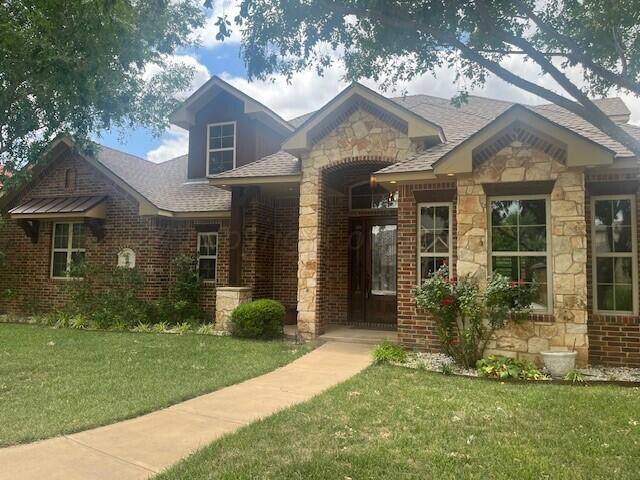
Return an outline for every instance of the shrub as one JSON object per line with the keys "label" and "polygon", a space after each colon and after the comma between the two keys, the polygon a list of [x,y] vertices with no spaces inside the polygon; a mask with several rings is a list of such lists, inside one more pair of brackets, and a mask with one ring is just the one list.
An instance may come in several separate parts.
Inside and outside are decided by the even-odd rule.
{"label": "shrub", "polygon": [[187,322],[182,322],[184,323],[177,324],[172,330],[172,332],[177,334],[182,335],[191,331],[191,325]]}
{"label": "shrub", "polygon": [[397,363],[405,363],[407,359],[407,352],[400,346],[391,342],[385,341],[375,347],[373,354],[374,362],[377,364],[383,364],[392,362]]}
{"label": "shrub", "polygon": [[186,321],[192,323],[201,323],[205,316],[204,312],[199,305],[200,294],[202,283],[199,277],[197,267],[197,260],[194,256],[180,255],[173,260],[176,276],[176,280],[174,285],[172,299],[174,320],[170,323],[181,323]]}
{"label": "shrub", "polygon": [[161,322],[156,324],[155,324],[151,327],[151,331],[155,333],[169,333],[170,329],[169,325],[165,322]]}
{"label": "shrub", "polygon": [[501,379],[540,380],[546,377],[533,363],[523,360],[518,360],[499,355],[491,355],[486,358],[478,360],[477,365],[477,369],[479,376],[484,377]]}
{"label": "shrub", "polygon": [[211,323],[209,324],[203,324],[197,329],[196,333],[200,335],[210,335],[214,333],[215,329],[215,325]]}
{"label": "shrub", "polygon": [[285,309],[283,305],[275,300],[261,299],[239,305],[231,314],[231,329],[232,335],[243,338],[257,338],[266,339],[275,338],[283,335],[283,330],[285,314]]}
{"label": "shrub", "polygon": [[71,280],[65,283],[65,290],[69,296],[70,300],[65,307],[65,313],[70,317],[79,316],[85,318],[87,322],[101,329],[126,330],[146,320],[145,302],[139,298],[144,282],[143,276],[135,269],[115,267],[111,269],[83,264],[73,267],[72,276],[77,277],[82,277],[82,280]]}
{"label": "shrub", "polygon": [[488,341],[496,329],[504,327],[509,320],[519,321],[527,316],[530,310],[529,306],[535,295],[534,287],[520,282],[510,282],[503,276],[496,274],[491,278],[486,291],[482,293],[476,280],[469,277],[460,278],[449,277],[448,267],[445,263],[439,270],[428,277],[414,292],[417,306],[431,314],[436,321],[438,334],[443,351],[454,359],[456,363],[467,368],[473,368],[482,356]]}
{"label": "shrub", "polygon": [[584,383],[585,381],[584,377],[582,373],[575,369],[571,369],[565,376],[563,380],[570,381],[573,383]]}
{"label": "shrub", "polygon": [[132,332],[143,333],[147,333],[152,331],[152,328],[150,324],[146,323],[139,323],[139,324],[132,328],[131,329]]}

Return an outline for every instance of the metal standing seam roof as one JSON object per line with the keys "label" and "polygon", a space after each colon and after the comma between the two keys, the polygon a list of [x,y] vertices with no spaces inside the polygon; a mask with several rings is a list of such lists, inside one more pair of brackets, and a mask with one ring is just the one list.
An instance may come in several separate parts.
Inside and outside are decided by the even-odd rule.
{"label": "metal standing seam roof", "polygon": [[56,197],[34,198],[10,210],[9,214],[35,214],[79,213],[83,213],[98,205],[105,200],[106,196],[66,196],[64,197]]}

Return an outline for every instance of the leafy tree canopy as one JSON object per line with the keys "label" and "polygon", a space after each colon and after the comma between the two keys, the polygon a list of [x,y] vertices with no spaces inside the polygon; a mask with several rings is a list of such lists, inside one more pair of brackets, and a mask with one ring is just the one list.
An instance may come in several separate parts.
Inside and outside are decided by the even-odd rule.
{"label": "leafy tree canopy", "polygon": [[90,147],[89,134],[112,128],[148,127],[158,134],[167,126],[167,115],[176,105],[175,95],[189,85],[193,71],[182,64],[171,61],[171,55],[178,49],[192,44],[192,31],[203,24],[202,3],[190,0],[5,0],[0,3],[0,184],[19,179],[18,168],[39,157],[50,140],[61,134],[73,135],[83,149]]}
{"label": "leafy tree canopy", "polygon": [[[565,108],[582,117],[619,141],[640,157],[640,143],[623,128],[613,122],[589,99],[590,95],[606,95],[614,88],[640,95],[640,0],[307,0],[242,0],[239,13],[234,19],[218,18],[218,38],[228,37],[233,28],[241,29],[243,37],[242,54],[251,77],[264,78],[282,73],[289,78],[296,72],[313,67],[321,73],[330,66],[337,51],[346,68],[347,79],[372,78],[384,88],[446,66],[467,80],[470,87],[482,85],[491,73],[520,88]],[[517,55],[536,64],[565,91],[561,95],[503,67],[500,62],[508,55]],[[568,69],[575,66],[583,67],[584,78],[578,83],[570,78]],[[464,101],[467,91],[461,91],[454,101]]]}

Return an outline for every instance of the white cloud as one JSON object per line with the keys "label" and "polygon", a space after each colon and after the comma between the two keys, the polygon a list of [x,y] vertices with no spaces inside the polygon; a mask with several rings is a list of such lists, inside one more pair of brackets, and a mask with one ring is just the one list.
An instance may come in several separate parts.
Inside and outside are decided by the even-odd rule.
{"label": "white cloud", "polygon": [[[180,64],[193,68],[194,74],[191,83],[188,88],[178,94],[178,99],[183,100],[187,98],[210,78],[210,74],[206,66],[200,63],[196,57],[191,55],[170,55],[165,58],[166,63],[177,65]],[[148,80],[161,71],[161,67],[156,64],[148,64],[145,69],[143,76],[144,80]]]}
{"label": "white cloud", "polygon": [[[243,78],[223,73],[221,77],[235,86],[263,103],[287,119],[318,109],[348,85],[344,80],[344,68],[340,62],[336,63],[326,71],[323,77],[318,76],[315,71],[311,70],[295,74],[289,84],[284,76],[277,76],[271,81],[259,81],[249,82]],[[362,80],[363,84],[387,96],[401,95],[404,90],[409,94],[426,94],[450,99],[465,86],[465,80],[461,79],[456,83],[454,71],[444,67],[436,70],[435,74],[427,74],[397,86],[397,90],[383,92],[376,83],[370,80]],[[494,75],[490,75],[483,87],[469,88],[470,94],[526,104],[540,104],[549,102],[504,81]],[[564,92],[550,76],[541,74],[541,70],[531,61],[524,61],[522,56],[514,55],[504,59],[502,66],[512,72],[555,92],[567,96]],[[640,99],[631,95],[612,92],[611,96],[620,96],[632,112],[631,122],[640,125]],[[566,72],[570,79],[579,84],[583,81],[579,68],[572,68]]]}
{"label": "white cloud", "polygon": [[[239,12],[239,3],[233,0],[215,0],[213,4],[213,8],[207,12],[207,17],[204,26],[196,31],[194,35],[199,41],[202,46],[206,48],[215,48],[223,44],[239,44],[241,39],[241,32],[234,23],[233,19]],[[215,25],[219,17],[223,17],[226,15],[231,24],[231,36],[222,42],[216,39],[216,35],[219,31],[219,27]]]}
{"label": "white cloud", "polygon": [[[171,159],[184,154],[188,153],[188,131],[173,126],[160,138],[160,146],[147,152],[147,159],[156,163]],[[206,66],[201,64],[195,56],[183,55],[171,56],[170,61],[187,65],[193,67],[194,71],[194,75],[190,85],[187,89],[179,94],[177,97],[183,100],[187,98],[208,80],[211,76]]]}
{"label": "white cloud", "polygon": [[188,145],[189,135],[188,131],[173,126],[162,136],[161,143],[157,148],[150,150],[147,154],[147,159],[152,162],[159,163],[186,154],[188,151]]}
{"label": "white cloud", "polygon": [[[316,110],[329,101],[349,84],[344,79],[345,70],[340,62],[336,62],[320,77],[313,69],[295,74],[289,83],[284,76],[276,76],[272,80],[248,82],[245,78],[224,73],[219,74],[222,78],[276,112],[284,118],[289,119]],[[420,93],[447,98],[454,96],[458,90],[464,87],[464,80],[455,81],[455,72],[446,68],[436,69],[435,75],[427,74],[399,86],[395,92],[380,92],[389,96],[400,95],[402,91],[412,94]],[[492,75],[482,87],[469,90],[471,94],[526,104],[538,104],[547,102]],[[188,132],[173,127],[162,139],[160,146],[148,152],[147,159],[156,162],[166,160],[186,153],[188,149]],[[503,66],[513,72],[523,76],[529,80],[559,93],[564,93],[548,75],[541,75],[538,67],[531,62],[526,62],[519,56],[510,56],[503,61]],[[196,75],[189,92],[185,92],[185,97],[194,91],[209,78],[209,70],[194,57],[181,55],[181,60],[195,67]],[[640,100],[630,95],[620,95],[632,112],[631,122],[640,125]],[[568,72],[570,78],[578,83],[583,79],[577,68]],[[377,83],[364,79],[362,83],[375,90],[380,91]]]}
{"label": "white cloud", "polygon": [[273,80],[267,81],[258,80],[250,82],[243,78],[222,73],[221,78],[267,106],[286,119],[301,115],[317,109],[329,101],[349,84],[343,80],[344,70],[339,64],[326,71],[323,77],[318,76],[315,71],[309,70],[295,74],[289,84],[284,76],[276,76]]}

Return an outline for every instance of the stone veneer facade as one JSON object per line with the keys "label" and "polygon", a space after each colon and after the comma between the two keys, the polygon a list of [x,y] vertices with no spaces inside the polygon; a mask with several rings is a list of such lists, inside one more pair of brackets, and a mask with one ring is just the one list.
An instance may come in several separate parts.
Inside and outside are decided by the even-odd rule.
{"label": "stone veneer facade", "polygon": [[498,331],[495,339],[489,344],[487,353],[496,353],[533,360],[537,360],[540,351],[565,350],[575,347],[580,364],[586,364],[588,355],[587,324],[587,238],[585,215],[585,196],[584,173],[581,169],[571,169],[542,153],[518,142],[514,142],[500,151],[492,158],[475,167],[474,173],[458,177],[457,182],[457,271],[458,275],[472,275],[484,282],[489,272],[488,225],[488,199],[482,184],[487,183],[540,181],[551,180],[555,181],[549,200],[551,244],[548,267],[551,271],[553,311],[548,315],[532,314],[530,321]]}
{"label": "stone veneer facade", "polygon": [[324,214],[323,209],[327,194],[324,176],[328,169],[356,164],[360,162],[378,162],[382,164],[404,160],[415,147],[405,133],[401,132],[371,113],[358,109],[345,118],[325,136],[315,143],[311,150],[301,158],[302,176],[300,189],[298,259],[298,327],[299,335],[304,338],[313,338],[324,330],[323,307],[320,294],[323,281],[319,266],[322,262],[322,243]]}
{"label": "stone veneer facade", "polygon": [[252,289],[249,287],[217,287],[216,293],[215,330],[221,333],[230,333],[230,320],[233,310],[241,304],[252,300]]}

